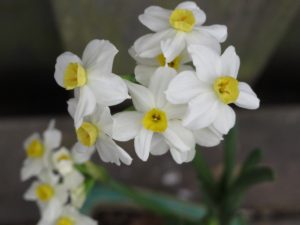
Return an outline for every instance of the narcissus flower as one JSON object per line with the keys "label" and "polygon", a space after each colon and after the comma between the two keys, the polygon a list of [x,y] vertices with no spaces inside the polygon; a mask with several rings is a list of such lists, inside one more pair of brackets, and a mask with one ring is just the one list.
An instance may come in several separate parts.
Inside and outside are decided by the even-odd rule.
{"label": "narcissus flower", "polygon": [[172,80],[166,93],[168,100],[174,104],[179,104],[188,103],[188,111],[182,123],[188,128],[196,130],[212,125],[217,130],[225,135],[234,125],[236,116],[234,111],[230,106],[232,103],[243,108],[250,109],[257,109],[260,102],[256,95],[247,83],[237,81],[237,77],[240,64],[240,60],[235,51],[234,47],[229,46],[221,56],[207,48],[202,46],[192,46],[188,48],[196,68],[196,73],[189,71],[181,73]]}
{"label": "narcissus flower", "polygon": [[183,127],[181,123],[181,118],[185,110],[185,106],[179,105],[175,106],[167,102],[164,92],[166,89],[171,79],[175,78],[176,71],[167,67],[163,67],[157,69],[150,82],[149,89],[143,86],[129,82],[127,82],[134,106],[137,111],[132,111],[122,112],[114,115],[113,138],[119,141],[127,141],[134,138],[134,144],[137,155],[145,162],[148,158],[150,153],[154,155],[160,155],[165,153],[170,149],[171,155],[177,163],[181,163],[190,161],[193,159],[195,152],[195,142],[193,134],[191,131]]}
{"label": "narcissus flower", "polygon": [[137,64],[134,71],[135,77],[138,82],[145,86],[149,86],[150,81],[153,75],[158,67],[163,67],[167,66],[174,69],[178,72],[194,69],[189,65],[186,64],[192,61],[187,51],[184,51],[174,58],[174,60],[168,63],[167,62],[165,57],[162,52],[155,57],[153,58],[142,58],[137,56],[133,48],[132,47],[129,51],[130,55],[136,60]]}
{"label": "narcissus flower", "polygon": [[55,78],[58,84],[68,90],[75,90],[75,95],[78,99],[78,104],[74,116],[75,125],[77,129],[81,125],[83,117],[92,113],[96,107],[96,103],[107,106],[110,106],[118,104],[122,102],[129,97],[126,85],[120,77],[112,73],[112,66],[114,57],[118,51],[109,41],[101,40],[92,40],[86,47],[83,53],[82,60],[77,56],[69,52],[62,53],[57,59],[57,62],[55,66]]}
{"label": "narcissus flower", "polygon": [[[128,153],[115,143],[111,138],[112,134],[112,126],[113,122],[109,108],[97,104],[94,112],[90,115],[83,118],[83,122],[80,127],[76,129],[76,131],[78,142],[74,145],[73,150],[73,156],[76,163],[82,163],[90,159],[96,148],[99,154],[101,159],[105,162],[110,162],[119,165],[123,162],[124,164],[129,165],[131,164],[132,160]],[[75,115],[75,110],[78,106],[76,99],[72,99],[68,101],[69,107],[69,112],[72,117]]]}
{"label": "narcissus flower", "polygon": [[58,184],[56,180],[46,174],[46,176],[40,176],[38,181],[33,182],[29,189],[25,192],[24,196],[25,200],[34,201],[38,204],[43,220],[46,221],[53,219],[53,216],[61,211],[62,206],[67,202],[68,197],[68,193],[66,189],[62,186]]}
{"label": "narcissus flower", "polygon": [[68,190],[72,190],[77,188],[77,187],[81,185],[84,180],[84,178],[82,174],[76,170],[75,166],[74,165],[74,161],[71,154],[70,154],[69,150],[64,147],[62,147],[52,155],[52,159],[53,169],[54,169],[60,174],[63,179],[62,185]]}
{"label": "narcissus flower", "polygon": [[27,157],[23,164],[21,171],[21,180],[23,181],[28,179],[34,176],[38,176],[42,171],[43,169],[47,169],[51,166],[50,163],[50,153],[56,148],[60,146],[61,140],[61,132],[54,127],[55,123],[54,121],[51,121],[47,129],[43,134],[43,138],[42,139],[38,133],[33,133],[30,137],[25,140],[24,147]]}
{"label": "narcissus flower", "polygon": [[151,30],[157,33],[144,35],[134,43],[134,49],[139,57],[148,58],[153,58],[160,54],[161,48],[167,62],[171,62],[188,46],[194,44],[204,45],[219,53],[220,51],[220,42],[224,42],[227,37],[227,30],[226,26],[221,25],[203,26],[206,19],[206,14],[193,2],[187,1],[182,3],[181,3],[173,10],[169,10],[156,6],[151,6],[145,9],[144,14],[139,16],[139,20],[147,27]]}
{"label": "narcissus flower", "polygon": [[61,211],[57,212],[53,215],[51,219],[47,219],[43,218],[39,221],[38,225],[97,225],[98,223],[94,220],[91,218],[80,213],[77,209],[70,206],[66,206],[62,208]]}

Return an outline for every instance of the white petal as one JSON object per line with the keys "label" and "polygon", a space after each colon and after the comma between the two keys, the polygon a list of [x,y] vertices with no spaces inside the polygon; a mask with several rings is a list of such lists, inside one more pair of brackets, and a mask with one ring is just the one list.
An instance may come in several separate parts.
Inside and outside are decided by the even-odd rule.
{"label": "white petal", "polygon": [[259,108],[260,104],[260,100],[259,99],[248,84],[243,82],[239,82],[239,92],[240,90],[239,96],[236,102],[235,103],[237,106],[248,109],[255,109]]}
{"label": "white petal", "polygon": [[95,148],[94,146],[90,147],[86,147],[81,144],[82,143],[77,142],[73,147],[71,153],[72,151],[72,159],[73,159],[75,163],[81,164],[89,160],[90,160],[91,157],[95,150]]}
{"label": "white petal", "polygon": [[183,152],[191,150],[195,146],[195,142],[194,137],[191,131],[187,129],[182,126],[181,121],[173,120],[175,121],[169,121],[167,130],[163,133],[163,135],[166,139],[168,145],[173,146],[178,149],[178,150]]}
{"label": "white petal", "polygon": [[208,147],[212,147],[218,145],[223,138],[221,133],[216,130],[216,129],[212,127],[208,127],[206,128],[200,129],[193,132],[195,137],[196,143],[201,146]]}
{"label": "white petal", "polygon": [[137,53],[135,51],[133,45],[128,51],[131,57],[139,64],[149,66],[155,66],[155,67],[159,66],[159,63],[157,59],[155,58],[146,58],[138,57]]}
{"label": "white petal", "polygon": [[32,177],[37,175],[42,171],[43,167],[43,161],[41,160],[34,160],[26,159],[22,168],[21,169],[21,180],[24,181]]}
{"label": "white petal", "polygon": [[145,161],[147,160],[149,156],[151,143],[153,135],[153,132],[149,130],[142,128],[134,140],[134,145],[136,153],[141,160]]}
{"label": "white petal", "polygon": [[229,46],[222,55],[221,58],[221,69],[220,73],[223,75],[231,76],[235,78],[237,77],[240,65],[240,59],[238,55],[236,54],[235,49],[233,46]]}
{"label": "white petal", "polygon": [[141,65],[137,65],[135,68],[135,77],[138,82],[147,87],[149,86],[150,80],[154,73],[158,67],[150,66]]}
{"label": "white petal", "polygon": [[75,113],[74,118],[75,127],[78,128],[80,127],[83,121],[83,118],[88,115],[92,114],[95,109],[96,105],[96,102],[94,94],[91,91],[88,86],[83,86],[85,87],[80,88],[80,95],[78,103],[76,109]]}
{"label": "white petal", "polygon": [[112,106],[120,103],[129,98],[127,86],[126,85],[122,78],[114,74],[107,74],[102,76],[94,77],[89,78],[88,86],[94,95],[95,97],[96,102],[102,105],[107,106]]}
{"label": "white petal", "polygon": [[76,170],[74,169],[73,171],[64,177],[63,186],[68,189],[72,189],[71,190],[79,186],[84,180],[84,178],[82,174]]}
{"label": "white petal", "polygon": [[166,40],[166,39],[176,35],[176,30],[175,32],[172,28],[167,30],[163,31],[152,34],[148,34],[141,37],[135,41],[134,45],[134,49],[138,56],[141,57],[149,58],[153,58],[159,55],[161,52],[160,44],[161,40]]}
{"label": "white petal", "polygon": [[221,43],[225,41],[227,38],[227,27],[224,25],[212,25],[210,26],[201,26],[201,28],[200,29],[209,34],[215,38]]}
{"label": "white petal", "polygon": [[115,165],[120,165],[121,163],[119,162],[122,162],[127,165],[130,165],[132,161],[132,159],[127,152],[120,147],[109,137],[105,135],[98,140],[96,144],[98,153],[99,153],[100,157],[104,162],[109,162],[117,164]]}
{"label": "white petal", "polygon": [[159,67],[155,72],[150,81],[149,88],[149,89],[153,94],[155,102],[155,106],[158,108],[162,108],[167,102],[166,98],[165,93],[170,82],[176,75],[177,74],[175,70],[171,68],[167,67]]}
{"label": "white petal", "polygon": [[23,196],[25,200],[30,201],[35,201],[37,198],[35,192],[36,188],[39,183],[36,181],[34,182],[33,182],[24,194],[24,196]]}
{"label": "white petal", "polygon": [[166,104],[162,110],[167,114],[168,120],[177,119],[182,119],[184,116],[187,110],[187,106],[186,104],[174,105],[169,103],[167,104]]}
{"label": "white petal", "polygon": [[187,35],[186,39],[188,47],[192,45],[200,45],[202,46],[210,49],[218,54],[222,53],[221,52],[221,46],[219,42],[216,38],[212,36],[208,33],[204,31],[201,30],[201,26],[199,29],[196,29],[192,31]]}
{"label": "white petal", "polygon": [[129,92],[132,98],[133,104],[137,111],[144,112],[146,112],[155,107],[155,103],[153,94],[145,87],[141,85],[140,85],[130,82],[127,81],[126,83],[129,89]]}
{"label": "white petal", "polygon": [[110,108],[106,106],[103,106],[99,104],[97,104],[95,110],[92,115],[88,118],[92,123],[98,127],[101,132],[103,132],[111,136],[112,134],[113,119],[111,115]]}
{"label": "white petal", "polygon": [[213,125],[219,132],[223,134],[227,134],[229,130],[233,127],[235,123],[236,117],[234,110],[229,106],[224,104],[220,104],[218,111],[218,113],[214,121]]}
{"label": "white petal", "polygon": [[113,116],[113,121],[114,119],[113,126],[113,134],[112,132],[113,139],[120,141],[127,141],[132,139],[137,135],[140,130],[142,126],[141,122],[143,117],[143,114],[137,112],[133,112],[127,111],[129,112],[121,112],[114,115]]}
{"label": "white petal", "polygon": [[177,149],[173,147],[173,148],[170,149],[170,152],[173,158],[176,163],[181,164],[185,162],[189,162],[192,161],[195,155],[195,149],[190,150],[186,152],[182,152]]}
{"label": "white petal", "polygon": [[218,76],[220,56],[217,53],[206,47],[198,45],[192,45],[188,47],[189,54],[190,53],[193,60],[193,63],[196,68],[197,75],[199,79],[208,83],[213,84],[214,81]]}
{"label": "white petal", "polygon": [[44,144],[47,148],[49,150],[51,150],[59,147],[61,143],[62,135],[60,130],[53,128],[49,128],[51,129],[47,129],[43,134]]}
{"label": "white petal", "polygon": [[195,130],[203,128],[208,126],[212,124],[217,114],[219,105],[220,104],[216,98],[214,93],[207,93],[199,95],[197,97],[192,100],[189,104],[188,110],[183,121],[183,125],[193,130]]}
{"label": "white petal", "polygon": [[43,210],[42,220],[45,221],[53,221],[60,215],[62,208],[62,204],[58,199],[54,198],[55,199],[52,199],[46,207],[44,211]]}
{"label": "white petal", "polygon": [[158,6],[149,6],[151,7],[146,8],[144,14],[143,14],[138,17],[141,23],[147,27],[151,30],[155,32],[158,32],[166,29],[170,27],[169,20],[169,16],[171,15],[171,11],[169,10],[167,10]]}
{"label": "white petal", "polygon": [[151,143],[150,152],[153,155],[162,155],[166,153],[168,151],[169,147],[165,141],[162,135],[157,133],[154,133]]}
{"label": "white petal", "polygon": [[115,56],[118,52],[118,51],[115,46],[108,41],[104,40],[98,40],[96,39],[89,42],[84,51],[83,54],[82,60],[85,67],[86,68],[90,78],[91,74],[93,74],[93,76],[101,76],[104,72],[104,74],[111,73],[113,61]]}
{"label": "white petal", "polygon": [[65,52],[58,57],[56,61],[54,79],[55,77],[56,82],[62,87],[64,87],[64,76],[66,68],[67,67],[69,63],[77,63],[81,64],[81,61],[79,57],[74,54],[70,52]]}
{"label": "white petal", "polygon": [[182,52],[186,45],[185,39],[186,35],[184,32],[177,32],[176,35],[168,39],[164,40],[161,41],[161,47],[162,51],[167,63],[173,61],[176,57],[180,55],[181,51]]}
{"label": "white petal", "polygon": [[75,98],[72,98],[67,101],[68,109],[67,109],[71,117],[74,119],[74,114],[75,116],[76,109],[78,102],[79,101]]}
{"label": "white petal", "polygon": [[196,25],[200,25],[204,23],[206,19],[206,16],[204,12],[199,8],[195,2],[190,1],[187,1],[180,3],[176,8],[191,10],[193,13],[195,17],[196,21]]}
{"label": "white petal", "polygon": [[180,104],[187,103],[193,98],[202,92],[205,92],[206,88],[206,85],[200,82],[195,73],[196,72],[190,71],[184,71],[177,75],[170,83],[166,92],[166,96],[169,102],[173,103],[174,104]]}

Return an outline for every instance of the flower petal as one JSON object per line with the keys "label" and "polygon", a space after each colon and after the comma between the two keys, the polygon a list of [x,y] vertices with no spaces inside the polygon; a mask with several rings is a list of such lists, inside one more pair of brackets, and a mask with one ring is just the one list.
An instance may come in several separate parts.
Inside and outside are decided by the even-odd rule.
{"label": "flower petal", "polygon": [[58,56],[58,57],[56,61],[54,77],[57,83],[62,87],[64,87],[64,78],[66,67],[67,67],[69,63],[77,63],[82,64],[80,58],[74,54],[70,52],[66,52]]}
{"label": "flower petal", "polygon": [[155,67],[159,66],[159,63],[157,59],[155,58],[145,58],[139,57],[135,51],[133,45],[128,51],[131,57],[139,64],[149,66],[155,66]]}
{"label": "flower petal", "polygon": [[236,54],[235,49],[233,46],[229,46],[222,55],[221,58],[221,69],[220,74],[234,77],[235,78],[237,77],[240,65],[240,59],[238,55]]}
{"label": "flower petal", "polygon": [[42,171],[43,167],[43,161],[41,160],[34,160],[26,159],[22,168],[21,169],[21,180],[23,181],[27,180],[32,177],[37,175]]}
{"label": "flower petal", "polygon": [[134,145],[136,153],[141,160],[145,161],[148,159],[150,151],[151,143],[153,135],[153,132],[149,130],[142,128],[134,140]]}
{"label": "flower petal", "polygon": [[196,68],[196,73],[199,79],[212,85],[214,81],[218,76],[220,56],[215,52],[208,48],[204,46],[196,45],[192,45],[188,47],[188,50],[191,55],[193,62],[193,63]]}
{"label": "flower petal", "polygon": [[223,43],[227,38],[227,27],[224,25],[212,25],[210,26],[201,26],[201,28],[200,29],[205,32],[217,39],[220,43]]}
{"label": "flower petal", "polygon": [[146,112],[155,107],[155,102],[153,94],[145,87],[141,85],[140,85],[127,81],[126,83],[128,87],[129,91],[130,94],[132,98],[133,104],[137,111],[144,112]]}
{"label": "flower petal", "polygon": [[206,16],[204,12],[199,8],[195,2],[190,1],[186,1],[184,2],[183,2],[178,5],[177,5],[176,9],[184,9],[191,10],[193,13],[195,17],[196,21],[196,25],[200,25],[204,23],[206,20]]}
{"label": "flower petal", "polygon": [[81,144],[82,143],[77,142],[73,147],[71,151],[72,155],[72,159],[73,159],[75,163],[81,164],[89,160],[90,160],[91,157],[95,150],[95,146],[90,147],[86,147]]}
{"label": "flower petal", "polygon": [[121,112],[114,115],[113,116],[113,129],[112,136],[115,140],[122,141],[127,141],[133,139],[138,133],[142,127],[142,123],[141,123],[143,116],[143,114],[137,112],[133,112],[127,111],[129,112]]}
{"label": "flower petal", "polygon": [[86,116],[92,114],[95,109],[96,105],[96,100],[94,95],[90,89],[86,86],[80,88],[80,94],[77,106],[75,112],[74,119],[75,127],[78,128],[81,126],[83,119]]}
{"label": "flower petal", "polygon": [[214,127],[210,126],[202,129],[197,130],[193,132],[195,137],[196,143],[201,146],[208,147],[212,147],[218,145],[223,138],[221,133],[217,131]]}
{"label": "flower petal", "polygon": [[177,74],[175,70],[169,67],[159,67],[155,72],[150,81],[149,88],[149,89],[152,93],[154,97],[155,105],[158,108],[162,108],[167,102],[166,98],[165,93],[170,82],[176,75]]}
{"label": "flower petal", "polygon": [[151,6],[147,8],[146,8],[143,14],[138,17],[141,23],[147,27],[151,30],[155,32],[158,32],[166,29],[170,27],[169,20],[170,14],[171,16],[171,11],[158,6]]}
{"label": "flower petal", "polygon": [[93,77],[89,78],[88,86],[93,93],[95,97],[95,100],[101,105],[108,106],[112,106],[120,103],[129,98],[128,91],[127,87],[123,79],[118,76],[114,74],[108,74],[110,75],[106,75],[95,77]]}
{"label": "flower petal", "polygon": [[127,165],[130,165],[132,161],[132,159],[127,152],[117,145],[109,136],[105,135],[101,136],[100,140],[98,140],[96,144],[98,153],[99,153],[101,159],[105,162],[115,163],[117,165],[121,165],[121,161],[122,162]]}
{"label": "flower petal", "polygon": [[162,40],[161,43],[161,49],[165,58],[166,58],[166,63],[172,62],[176,57],[180,55],[180,54],[184,49],[186,45],[185,39],[186,35],[184,32],[177,32],[176,35],[170,38]]}
{"label": "flower petal", "polygon": [[84,50],[82,60],[84,65],[87,70],[89,77],[94,76],[100,76],[103,74],[107,74],[111,73],[113,61],[115,56],[118,52],[118,51],[115,46],[108,41],[104,40],[99,40],[95,39],[95,40],[90,41]]}
{"label": "flower petal", "polygon": [[187,106],[186,104],[174,105],[169,103],[164,106],[163,111],[167,114],[168,120],[177,119],[182,119],[184,116],[187,110]]}
{"label": "flower petal", "polygon": [[162,135],[157,133],[154,133],[152,140],[150,149],[150,153],[153,155],[162,155],[166,153],[168,151],[169,147],[167,143],[165,141]]}
{"label": "flower petal", "polygon": [[193,130],[197,130],[208,126],[212,124],[218,112],[218,108],[219,104],[220,104],[216,98],[214,93],[207,93],[199,95],[190,102],[188,108],[187,114],[186,114],[184,119],[183,120],[183,125]]}
{"label": "flower petal", "polygon": [[239,82],[239,92],[240,90],[239,96],[236,102],[235,103],[237,106],[248,109],[255,109],[259,108],[260,104],[260,100],[259,99],[248,84],[243,82]]}
{"label": "flower petal", "polygon": [[171,28],[164,31],[162,31],[152,34],[148,34],[141,37],[135,41],[134,45],[134,49],[137,54],[137,56],[147,58],[153,58],[159,55],[161,52],[160,44],[161,40],[166,40],[166,39],[176,35],[176,31],[175,31]]}
{"label": "flower petal", "polygon": [[138,82],[143,85],[147,87],[148,87],[151,79],[157,68],[157,67],[152,66],[138,65],[135,68],[135,77]]}
{"label": "flower petal", "polygon": [[35,201],[37,198],[35,192],[35,190],[37,186],[40,183],[36,181],[34,181],[30,186],[25,193],[24,192],[23,198],[28,201]]}
{"label": "flower petal", "polygon": [[164,138],[165,137],[168,144],[169,145],[176,148],[180,151],[185,152],[190,150],[195,147],[195,142],[194,137],[191,131],[187,129],[182,126],[181,121],[173,120],[175,121],[169,121],[168,127],[166,131],[163,134]]}
{"label": "flower petal", "polygon": [[76,108],[78,103],[78,99],[74,98],[72,98],[68,100],[67,103],[68,107],[67,109],[71,117],[74,119],[75,111],[76,113]]}
{"label": "flower petal", "polygon": [[180,73],[170,82],[170,83],[166,92],[166,97],[168,101],[174,104],[181,104],[188,103],[191,99],[195,97],[202,92],[205,92],[206,88],[206,85],[200,82],[195,73],[196,72],[190,71],[185,71]]}
{"label": "flower petal", "polygon": [[213,123],[214,128],[223,134],[227,134],[229,130],[233,127],[235,123],[236,117],[234,110],[229,106],[224,104],[220,104],[218,111],[218,113]]}
{"label": "flower petal", "polygon": [[186,152],[182,152],[177,149],[173,147],[170,150],[170,152],[172,156],[172,157],[176,163],[181,164],[185,162],[189,162],[192,161],[195,155],[195,149],[190,150]]}
{"label": "flower petal", "polygon": [[62,135],[61,131],[58,131],[60,130],[54,128],[54,123],[52,128],[51,123],[52,121],[51,120],[49,128],[43,133],[44,144],[47,148],[48,150],[52,150],[59,147],[61,143]]}

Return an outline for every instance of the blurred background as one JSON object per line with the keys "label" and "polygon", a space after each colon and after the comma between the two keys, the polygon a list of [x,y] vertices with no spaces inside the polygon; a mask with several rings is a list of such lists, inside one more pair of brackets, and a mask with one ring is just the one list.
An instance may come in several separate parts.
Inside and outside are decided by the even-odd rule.
{"label": "blurred background", "polygon": [[[56,118],[58,127],[64,131],[64,146],[71,147],[75,139],[72,123],[66,112],[66,100],[71,96],[56,84],[53,77],[56,57],[64,51],[68,50],[80,55],[88,42],[94,38],[110,40],[120,51],[115,60],[114,72],[118,74],[131,74],[135,64],[128,54],[127,50],[137,38],[149,31],[139,23],[137,17],[147,6],[156,5],[172,9],[181,1],[173,0],[28,0],[0,0],[0,94],[1,98],[0,105],[0,225],[27,224],[35,224],[38,218],[38,211],[34,204],[23,202],[22,195],[30,183],[22,184],[19,180],[19,171],[25,156],[22,146],[23,140],[34,131],[41,131],[45,129],[50,118]],[[265,164],[272,166],[276,170],[277,177],[274,183],[261,185],[251,190],[244,204],[245,211],[255,224],[289,225],[300,224],[300,110],[300,76],[299,72],[300,54],[300,0],[197,0],[198,5],[207,13],[207,24],[223,24],[228,26],[229,38],[223,45],[223,49],[232,44],[241,58],[240,80],[250,82],[253,88],[260,98],[262,107],[256,111],[238,110],[239,140],[238,159],[242,160],[249,151],[256,147],[261,147],[264,151]],[[129,184],[160,191],[193,201],[202,201],[198,191],[196,177],[191,165],[178,165],[168,156],[163,157],[152,157],[146,164],[136,159],[131,167],[107,165],[114,177]],[[213,149],[202,149],[205,156],[218,176],[222,159],[221,146]],[[125,144],[130,154],[135,155],[129,144]],[[147,224],[133,222],[128,224]]]}

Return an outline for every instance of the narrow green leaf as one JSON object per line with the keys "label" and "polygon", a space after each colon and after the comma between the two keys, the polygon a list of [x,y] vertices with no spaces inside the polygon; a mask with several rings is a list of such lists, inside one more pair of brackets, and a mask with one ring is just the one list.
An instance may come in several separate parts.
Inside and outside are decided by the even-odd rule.
{"label": "narrow green leaf", "polygon": [[244,162],[241,170],[241,174],[243,174],[252,169],[258,164],[261,162],[262,156],[262,151],[260,149],[256,149],[252,151],[251,151]]}
{"label": "narrow green leaf", "polygon": [[129,74],[127,75],[123,75],[122,78],[131,82],[136,83],[137,83],[136,78],[135,80],[135,75],[133,74]]}

